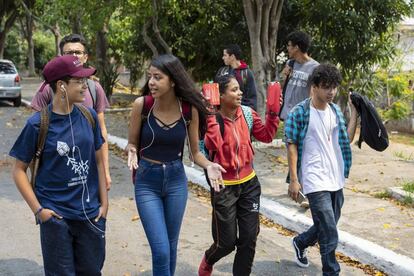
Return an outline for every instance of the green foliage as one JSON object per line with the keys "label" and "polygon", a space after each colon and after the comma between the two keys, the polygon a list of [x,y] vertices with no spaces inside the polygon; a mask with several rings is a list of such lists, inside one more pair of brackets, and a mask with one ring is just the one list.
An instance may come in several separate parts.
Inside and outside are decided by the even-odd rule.
{"label": "green foliage", "polygon": [[388,199],[392,198],[392,193],[387,190],[383,190],[385,191],[378,192],[374,194],[374,197],[377,198],[384,199]]}
{"label": "green foliage", "polygon": [[21,37],[21,35],[17,27],[13,27],[9,33],[8,32],[4,53],[4,58],[7,59],[11,60],[15,64],[19,71],[20,71],[25,67],[27,52],[27,46],[26,41],[24,41]]}
{"label": "green foliage", "polygon": [[118,65],[114,63],[107,64],[109,65],[103,68],[100,80],[100,84],[101,84],[105,92],[108,99],[109,100],[112,95],[113,89],[113,88],[118,80],[119,75],[118,70]]}
{"label": "green foliage", "polygon": [[[172,52],[181,59],[184,64],[191,72],[196,81],[201,81],[213,78],[217,69],[223,65],[221,58],[223,48],[226,44],[235,43],[240,45],[248,59],[250,55],[250,48],[248,32],[243,13],[243,7],[236,1],[219,1],[208,0],[204,1],[159,1],[158,12],[158,26],[163,38],[171,48]],[[143,60],[152,58],[153,54],[143,40],[142,31],[144,24],[152,19],[152,7],[150,1],[140,1],[128,0],[118,9],[119,15],[111,20],[111,30],[123,30],[110,35],[111,44],[121,52],[120,57],[127,67],[131,69],[131,74],[139,74],[141,70],[134,68],[134,64],[144,65]],[[149,36],[161,55],[165,52],[156,39],[151,26],[148,30]]]}
{"label": "green foliage", "polygon": [[41,71],[48,61],[54,57],[55,55],[55,51],[54,38],[52,34],[38,31],[36,31],[33,36],[34,44],[35,48],[34,46],[35,66],[36,70]]}
{"label": "green foliage", "polygon": [[408,182],[404,183],[402,187],[404,191],[411,192],[409,193],[414,193],[414,182]]}
{"label": "green foliage", "polygon": [[[353,71],[365,68],[369,68],[377,64],[387,64],[395,52],[395,45],[393,37],[393,31],[404,15],[408,15],[411,7],[403,0],[332,0],[328,1],[320,0],[307,0],[303,1],[295,0],[284,6],[284,13],[295,14],[294,18],[286,17],[290,20],[295,20],[294,29],[298,26],[310,33],[313,38],[314,44],[311,52],[316,59],[322,61],[329,61],[333,63],[340,64],[345,77],[352,81]],[[282,16],[282,24],[290,24],[291,22],[286,22]]]}
{"label": "green foliage", "polygon": [[[281,24],[278,35],[282,38],[278,43],[278,51],[285,50],[286,40],[282,40],[290,31],[301,28],[313,37],[313,45],[310,50],[312,57],[321,62],[327,61],[339,65],[344,79],[340,93],[345,94],[351,88],[375,100],[376,104],[383,108],[386,119],[398,119],[406,117],[410,111],[409,105],[405,103],[413,94],[408,88],[408,77],[393,72],[398,69],[398,62],[393,62],[397,53],[396,46],[397,41],[394,32],[397,25],[403,17],[410,14],[412,10],[412,4],[402,0],[332,0],[328,1],[320,0],[293,0],[284,2]],[[376,73],[378,68],[393,68],[384,72]]]}

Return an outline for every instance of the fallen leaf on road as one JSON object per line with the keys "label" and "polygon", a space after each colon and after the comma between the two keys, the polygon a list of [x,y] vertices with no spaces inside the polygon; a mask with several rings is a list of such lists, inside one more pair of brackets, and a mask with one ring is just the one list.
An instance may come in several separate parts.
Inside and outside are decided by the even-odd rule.
{"label": "fallen leaf on road", "polygon": [[375,276],[383,276],[385,275],[381,272],[376,272]]}
{"label": "fallen leaf on road", "polygon": [[132,217],[131,220],[132,221],[136,221],[140,219],[141,218],[137,215],[136,215]]}
{"label": "fallen leaf on road", "polygon": [[377,211],[381,211],[381,212],[385,211],[385,208],[381,207],[382,208],[378,208]]}
{"label": "fallen leaf on road", "polygon": [[124,243],[120,246],[123,248],[124,248],[128,247],[128,243],[126,242],[122,242]]}
{"label": "fallen leaf on road", "polygon": [[406,227],[412,227],[412,224],[408,223],[404,224]]}
{"label": "fallen leaf on road", "polygon": [[383,225],[384,229],[388,229],[391,228],[391,224],[386,224],[388,223],[384,224]]}
{"label": "fallen leaf on road", "polygon": [[126,273],[124,273],[123,276],[130,276],[132,275],[128,272]]}
{"label": "fallen leaf on road", "polygon": [[6,126],[11,128],[12,126],[13,128],[13,124],[9,122],[8,123],[7,121]]}

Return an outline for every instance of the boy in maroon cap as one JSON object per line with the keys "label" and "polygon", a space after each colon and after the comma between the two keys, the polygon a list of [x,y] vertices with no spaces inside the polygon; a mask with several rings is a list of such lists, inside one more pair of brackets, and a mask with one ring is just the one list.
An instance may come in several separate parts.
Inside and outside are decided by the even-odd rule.
{"label": "boy in maroon cap", "polygon": [[[85,96],[85,101],[81,104],[92,108],[96,111],[100,127],[105,141],[107,140],[107,131],[105,123],[104,114],[105,109],[109,107],[109,104],[102,86],[96,80],[88,79],[86,87],[84,90]],[[86,63],[88,59],[87,44],[85,39],[82,35],[76,34],[71,34],[66,36],[61,40],[59,45],[61,54],[64,55],[69,55],[76,56],[82,64]],[[53,100],[53,93],[51,87],[45,82],[43,82],[31,102],[31,106],[35,111],[39,111]],[[109,190],[111,186],[111,178],[109,168],[108,143],[104,143],[102,148],[104,160],[106,183],[107,189]]]}
{"label": "boy in maroon cap", "polygon": [[[80,105],[85,99],[86,78],[96,73],[94,68],[84,68],[82,64],[77,57],[68,55],[53,58],[45,67],[43,73],[46,82],[50,85],[54,94],[53,101],[46,108],[30,117],[10,152],[16,160],[13,170],[13,176],[17,187],[34,214],[36,221],[40,226],[41,247],[43,256],[45,275],[101,275],[101,271],[105,257],[105,228],[108,203],[102,147],[104,142],[96,113],[93,109],[84,107]],[[36,154],[41,122],[45,122],[45,113],[49,122],[47,133],[36,176],[34,188],[30,183],[26,172],[29,164]]]}

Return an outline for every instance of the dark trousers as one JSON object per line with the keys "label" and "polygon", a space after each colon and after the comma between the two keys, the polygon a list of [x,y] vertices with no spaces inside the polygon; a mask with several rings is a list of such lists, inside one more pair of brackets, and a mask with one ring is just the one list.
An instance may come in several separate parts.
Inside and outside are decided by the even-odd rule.
{"label": "dark trousers", "polygon": [[314,224],[305,232],[299,235],[296,239],[297,245],[302,249],[313,245],[317,242],[319,242],[322,265],[323,276],[328,276],[339,275],[340,267],[336,259],[335,252],[338,242],[338,238],[337,223],[341,215],[341,210],[344,201],[343,190],[342,189],[332,192],[324,191],[307,194]]}
{"label": "dark trousers", "polygon": [[213,265],[219,260],[233,251],[237,246],[237,249],[233,265],[233,275],[245,276],[250,274],[255,253],[256,242],[259,231],[259,212],[261,187],[256,175],[254,178],[244,183],[236,185],[229,185],[219,192],[211,191],[211,201],[213,209],[212,218],[212,233],[214,242],[205,254],[207,263]]}
{"label": "dark trousers", "polygon": [[42,252],[44,265],[45,275],[62,276],[97,276],[101,275],[101,270],[103,266],[105,257],[105,233],[100,231],[105,231],[106,219],[102,218],[97,222],[91,219],[93,226],[87,221],[79,221],[63,219],[59,219],[52,217],[45,222],[40,224],[40,231]]}

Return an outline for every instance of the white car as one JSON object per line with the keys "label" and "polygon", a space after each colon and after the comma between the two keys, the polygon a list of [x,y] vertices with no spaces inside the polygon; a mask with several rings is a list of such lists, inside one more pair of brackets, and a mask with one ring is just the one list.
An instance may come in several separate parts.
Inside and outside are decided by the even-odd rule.
{"label": "white car", "polygon": [[0,100],[7,100],[12,101],[15,107],[21,106],[21,92],[20,77],[16,68],[13,63],[9,60],[0,59]]}

